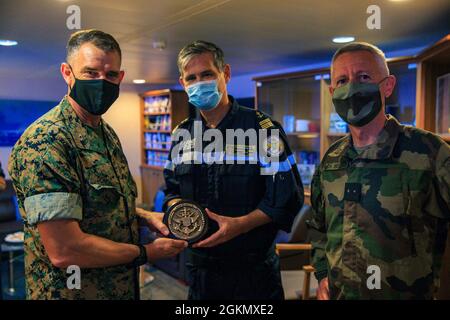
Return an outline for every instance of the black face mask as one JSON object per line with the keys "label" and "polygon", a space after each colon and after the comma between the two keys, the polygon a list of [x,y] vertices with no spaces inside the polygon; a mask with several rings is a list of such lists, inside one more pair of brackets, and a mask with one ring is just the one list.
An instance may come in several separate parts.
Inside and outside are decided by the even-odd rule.
{"label": "black face mask", "polygon": [[387,78],[387,77],[376,83],[356,83],[350,82],[345,85],[334,90],[332,100],[336,110],[340,117],[348,124],[359,127],[366,125],[378,115],[382,108],[382,103],[381,94],[379,88],[379,84]]}
{"label": "black face mask", "polygon": [[77,102],[82,107],[91,114],[100,116],[106,112],[119,96],[120,86],[103,79],[85,80],[80,80],[75,78],[75,82],[70,92],[69,96]]}

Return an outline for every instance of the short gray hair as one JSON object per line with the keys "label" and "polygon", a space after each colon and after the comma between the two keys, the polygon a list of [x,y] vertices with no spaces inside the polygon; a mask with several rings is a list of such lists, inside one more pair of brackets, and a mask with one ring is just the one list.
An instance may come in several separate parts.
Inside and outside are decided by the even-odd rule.
{"label": "short gray hair", "polygon": [[374,45],[366,42],[353,42],[348,44],[347,44],[337,50],[332,57],[331,65],[331,69],[336,59],[341,55],[348,52],[367,51],[371,53],[372,55],[383,63],[383,67],[389,76],[389,69],[384,52],[381,49]]}
{"label": "short gray hair", "polygon": [[182,48],[178,55],[177,64],[181,76],[184,69],[189,62],[194,56],[199,55],[203,53],[211,53],[213,57],[214,63],[218,70],[222,72],[225,66],[224,54],[221,48],[216,45],[212,43],[201,40],[197,40],[189,44]]}
{"label": "short gray hair", "polygon": [[88,30],[81,30],[76,32],[71,35],[68,41],[67,46],[67,52],[66,61],[68,61],[73,54],[77,52],[80,47],[85,43],[92,43],[96,47],[106,52],[110,52],[115,51],[119,54],[121,60],[121,50],[119,45],[112,35],[95,29],[90,29]]}

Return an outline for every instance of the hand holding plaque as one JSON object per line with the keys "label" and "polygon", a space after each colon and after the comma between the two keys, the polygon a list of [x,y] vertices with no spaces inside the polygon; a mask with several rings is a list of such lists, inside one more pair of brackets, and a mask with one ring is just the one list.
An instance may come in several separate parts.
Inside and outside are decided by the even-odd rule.
{"label": "hand holding plaque", "polygon": [[164,217],[164,222],[169,229],[171,237],[178,239],[187,241],[190,245],[202,239],[205,235],[208,229],[208,216],[205,210],[193,201],[187,200],[180,200],[168,208],[168,209]]}

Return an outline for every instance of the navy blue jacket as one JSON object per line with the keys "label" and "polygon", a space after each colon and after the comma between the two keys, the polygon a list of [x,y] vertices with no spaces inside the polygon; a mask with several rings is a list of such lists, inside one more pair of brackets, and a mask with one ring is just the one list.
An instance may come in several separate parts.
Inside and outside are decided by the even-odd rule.
{"label": "navy blue jacket", "polygon": [[[249,254],[264,254],[270,250],[278,230],[282,229],[289,232],[294,218],[301,208],[304,200],[302,183],[295,163],[295,159],[288,145],[285,133],[279,124],[271,120],[268,116],[261,112],[241,106],[230,96],[231,106],[230,111],[219,124],[216,129],[221,130],[223,134],[223,163],[206,163],[207,155],[204,150],[208,142],[202,142],[201,155],[197,154],[200,164],[188,160],[190,156],[183,156],[191,153],[194,142],[190,140],[172,141],[171,154],[175,147],[181,150],[175,160],[170,156],[164,170],[164,176],[166,184],[164,210],[167,210],[167,202],[175,198],[179,198],[192,200],[218,214],[233,217],[243,216],[258,208],[271,218],[272,222],[252,230],[216,247],[201,249],[194,249],[199,253],[217,257],[224,257]],[[278,160],[275,167],[264,160],[259,151],[262,143],[258,137],[257,146],[247,144],[230,146],[226,140],[226,129],[257,129],[266,129],[270,136],[272,129],[279,129],[279,135]],[[188,118],[184,121],[174,130],[172,137],[182,129],[188,130],[193,138],[195,119],[201,127],[202,134],[208,128],[200,115]],[[228,164],[225,159],[244,159],[246,163],[236,163]],[[208,234],[217,230],[217,225],[213,222]],[[266,176],[260,172],[272,173]],[[277,149],[277,143],[272,146]]]}

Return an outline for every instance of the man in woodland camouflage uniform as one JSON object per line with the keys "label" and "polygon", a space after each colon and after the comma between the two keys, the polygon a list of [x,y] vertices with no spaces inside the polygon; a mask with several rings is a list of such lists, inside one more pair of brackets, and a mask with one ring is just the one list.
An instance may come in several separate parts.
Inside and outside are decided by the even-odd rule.
{"label": "man in woodland camouflage uniform", "polygon": [[[13,149],[9,163],[9,171],[17,193],[20,211],[24,221],[25,241],[24,246],[27,299],[139,299],[138,266],[150,261],[175,255],[185,248],[187,242],[161,238],[145,246],[139,244],[135,202],[137,191],[119,140],[113,129],[102,120],[101,115],[105,113],[119,95],[119,85],[125,73],[120,70],[121,54],[119,45],[111,35],[97,30],[87,30],[74,33],[68,42],[67,62],[61,65],[61,72],[69,88],[69,95],[64,97],[60,104],[36,121],[26,130]],[[162,224],[162,215],[148,219],[150,224],[167,235],[169,230]],[[74,265],[81,268],[79,286],[70,278],[76,268],[68,272],[68,267]]]}
{"label": "man in woodland camouflage uniform", "polygon": [[376,47],[366,43],[351,43],[335,52],[332,62],[330,90],[336,111],[350,126],[350,134],[334,143],[326,153],[313,178],[311,199],[315,215],[309,225],[321,232],[320,240],[313,242],[313,262],[319,282],[318,299],[431,299],[438,282],[450,215],[450,148],[443,140],[430,132],[402,125],[393,117],[385,114],[385,99],[392,94],[397,79],[389,72],[383,52]]}

